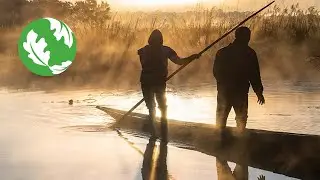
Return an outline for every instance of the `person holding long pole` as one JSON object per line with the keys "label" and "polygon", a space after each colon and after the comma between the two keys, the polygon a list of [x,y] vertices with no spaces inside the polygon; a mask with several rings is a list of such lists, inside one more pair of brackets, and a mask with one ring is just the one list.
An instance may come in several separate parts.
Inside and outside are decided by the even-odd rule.
{"label": "person holding long pole", "polygon": [[[208,50],[215,45],[220,41],[236,30],[244,24],[249,20],[257,15],[270,6],[276,2],[274,1],[273,1],[268,4],[250,16],[245,19],[233,28],[227,32],[219,38],[213,42],[207,47],[201,51],[201,52],[183,60],[185,63],[179,68],[170,75],[165,79],[164,78],[164,82],[167,82],[169,80],[182,70],[192,62],[192,60],[196,59],[199,57]],[[181,58],[178,57],[171,48],[165,47],[162,45],[163,41],[163,39],[162,35],[160,31],[154,31],[150,37],[149,41],[151,41],[154,37],[158,36],[158,37],[161,41],[159,46],[162,47],[161,49],[165,50],[163,55],[167,55],[168,56],[164,56],[164,60],[169,58],[174,61],[177,60],[181,61]],[[116,120],[119,122],[123,120],[131,113],[141,104],[145,101],[145,97],[142,99],[137,103],[125,114],[120,118]],[[145,58],[142,56],[146,56],[145,53],[145,49],[148,49],[148,45],[138,51],[139,56],[140,54],[140,59],[141,59]],[[149,108],[152,110],[148,113],[153,116],[154,112],[152,108]],[[259,102],[263,104],[264,100],[262,102],[262,96],[260,96],[259,101]],[[116,126],[114,127],[117,131],[120,128]],[[152,96],[154,100],[154,92]],[[143,64],[143,60],[141,61]],[[162,111],[165,112],[164,115],[166,111]],[[168,75],[164,76],[165,77]]]}
{"label": "person holding long pole", "polygon": [[151,34],[148,41],[148,45],[138,50],[138,55],[139,55],[142,68],[141,75],[140,79],[143,96],[147,107],[149,111],[149,116],[150,132],[152,136],[156,136],[155,128],[154,123],[156,116],[156,104],[155,99],[157,100],[158,106],[161,111],[161,120],[162,128],[161,128],[163,136],[162,138],[166,138],[166,124],[167,112],[166,95],[165,97],[166,89],[166,84],[168,73],[168,59],[169,59],[176,64],[181,65],[188,63],[200,57],[200,54],[195,54],[190,56],[186,58],[180,58],[175,51],[171,48],[163,45],[163,37],[162,33],[158,30],[154,30]]}

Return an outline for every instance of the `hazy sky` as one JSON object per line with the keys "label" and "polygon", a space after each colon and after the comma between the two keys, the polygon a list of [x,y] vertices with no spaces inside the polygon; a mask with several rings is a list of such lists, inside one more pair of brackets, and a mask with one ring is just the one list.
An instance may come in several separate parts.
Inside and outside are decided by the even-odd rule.
{"label": "hazy sky", "polygon": [[[200,3],[206,5],[215,5],[223,9],[234,10],[254,10],[263,6],[272,0],[106,0],[111,5],[112,9],[117,10],[159,10],[157,9],[164,10],[179,10],[179,11],[187,9],[194,6],[195,4]],[[304,8],[312,6],[317,6],[320,10],[320,0],[276,0],[277,4],[282,7],[291,5],[295,3],[298,3]]]}

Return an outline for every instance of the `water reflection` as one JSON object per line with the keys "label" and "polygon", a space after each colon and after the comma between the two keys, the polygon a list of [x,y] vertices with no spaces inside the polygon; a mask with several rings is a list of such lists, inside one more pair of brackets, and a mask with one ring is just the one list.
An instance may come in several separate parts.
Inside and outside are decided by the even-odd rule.
{"label": "water reflection", "polygon": [[[2,110],[0,114],[1,131],[0,135],[1,155],[1,167],[0,179],[38,179],[69,179],[73,177],[77,179],[104,179],[107,173],[109,179],[132,179],[131,174],[140,176],[141,156],[133,150],[112,132],[96,133],[77,133],[66,131],[55,131],[55,126],[64,127],[68,125],[91,125],[90,129],[97,129],[106,122],[114,122],[106,114],[90,106],[81,100],[87,99],[89,92],[61,92],[54,94],[35,93],[21,94],[1,94],[1,106]],[[169,146],[162,142],[159,146],[155,141],[150,144],[148,149],[153,149],[151,156],[145,156],[143,161],[151,161],[154,166],[155,178],[162,176],[164,180],[173,178],[169,175],[173,172],[176,179],[216,179],[216,170],[211,167],[215,164],[215,158],[196,152]],[[289,122],[282,117],[274,118],[256,119],[266,124],[264,126],[258,125],[253,126],[258,129],[268,127],[277,130],[284,127],[293,132],[297,132],[292,123],[299,124],[301,131],[314,134],[319,134],[319,124],[316,119],[319,115],[319,98],[312,96],[303,103],[307,93],[302,93],[303,97],[299,106],[307,106],[310,112],[303,112],[304,108],[298,109],[292,108],[290,99],[295,102],[294,96],[286,96],[278,95],[277,102],[283,102],[287,99],[289,105],[285,108],[291,113],[293,118],[288,118]],[[184,120],[183,115],[190,115],[194,121],[211,122],[213,116],[201,119],[215,109],[204,102],[214,103],[214,95],[211,90],[191,94],[197,94],[203,98],[192,100],[191,95],[184,96],[183,93],[177,96],[171,95],[176,100],[180,98],[180,102],[172,103],[168,106],[174,109],[180,104],[181,116],[175,119]],[[111,108],[117,106],[121,109],[129,109],[141,96],[137,93],[126,93],[115,96],[110,95],[103,99],[98,98],[101,92],[91,92],[101,105],[109,104]],[[269,171],[249,167],[249,179],[257,179],[262,173],[269,179],[275,180],[292,179]],[[66,162],[71,173],[63,173],[52,176],[52,172],[66,172]],[[295,115],[300,113],[310,114],[299,120]],[[69,106],[67,100],[72,99],[76,100],[74,106]],[[276,114],[281,110],[276,110],[277,106],[267,114]],[[144,147],[144,140],[139,140],[135,143]],[[167,167],[167,158],[168,148],[171,155],[168,159],[169,173]],[[270,126],[270,121],[276,121],[277,127]],[[269,102],[271,107],[277,104]],[[129,139],[134,139],[133,135],[129,135]],[[311,126],[301,126],[307,123]],[[180,111],[173,113],[179,115]],[[43,167],[40,172],[38,167]],[[9,154],[15,154],[14,158]],[[297,160],[293,157],[292,161]],[[31,174],[38,177],[32,177]]]}
{"label": "water reflection", "polygon": [[[216,159],[216,163],[217,173],[218,180],[249,180],[249,169],[248,165],[243,165],[237,164],[232,172],[231,168],[226,160],[217,157]],[[257,177],[257,180],[264,180],[267,178],[262,174]]]}
{"label": "water reflection", "polygon": [[145,150],[143,159],[142,174],[143,180],[169,180],[170,178],[168,172],[167,164],[167,160],[168,146],[167,148],[168,140],[168,134],[167,119],[162,117],[161,122],[161,129],[160,127],[161,133],[161,138],[159,152],[157,152],[159,148],[156,148],[156,140],[155,136],[151,136]]}
{"label": "water reflection", "polygon": [[227,161],[217,157],[216,159],[216,163],[218,180],[248,180],[249,173],[248,168],[248,167],[249,166],[236,164],[236,166],[233,172],[229,166]]}
{"label": "water reflection", "polygon": [[156,139],[152,138],[150,138],[145,150],[143,158],[142,174],[143,180],[168,180],[170,179],[168,174],[167,163],[167,154],[168,150],[167,143],[161,139],[159,152],[157,152],[158,150],[156,147]]}
{"label": "water reflection", "polygon": [[151,179],[152,173],[153,175],[154,167],[153,158],[155,147],[156,140],[150,137],[149,142],[146,147],[146,149],[144,153],[143,163],[142,170],[142,174],[143,180],[147,180]]}

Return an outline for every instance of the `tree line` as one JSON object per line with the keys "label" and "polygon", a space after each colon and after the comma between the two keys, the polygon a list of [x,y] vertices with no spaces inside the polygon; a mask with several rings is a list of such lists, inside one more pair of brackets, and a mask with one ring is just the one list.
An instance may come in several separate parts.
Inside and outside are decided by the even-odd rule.
{"label": "tree line", "polygon": [[103,1],[98,3],[97,0],[87,0],[79,1],[72,3],[67,1],[53,0],[0,0],[0,27],[10,27],[23,24],[33,20],[39,18],[46,16],[56,18],[62,20],[73,22],[80,22],[96,24],[96,25],[103,24],[110,18],[110,7],[108,3]]}

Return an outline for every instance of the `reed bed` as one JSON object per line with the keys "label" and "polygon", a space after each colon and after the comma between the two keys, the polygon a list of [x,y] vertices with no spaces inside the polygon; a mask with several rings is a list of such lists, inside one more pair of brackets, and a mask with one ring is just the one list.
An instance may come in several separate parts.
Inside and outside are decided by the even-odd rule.
{"label": "reed bed", "polygon": [[[113,12],[107,3],[100,4],[93,0],[89,0],[74,4],[60,1],[36,0],[32,1],[14,0],[21,3],[21,8],[18,14],[12,13],[7,15],[7,19],[0,19],[0,33],[4,35],[0,40],[0,60],[2,67],[0,74],[0,84],[7,86],[20,86],[26,88],[44,88],[80,86],[95,87],[126,87],[138,85],[140,66],[137,54],[137,50],[145,45],[152,30],[159,29],[164,33],[165,44],[175,49],[180,56],[187,56],[193,53],[197,53],[253,12],[226,12],[214,7],[207,9],[197,5],[192,11],[182,12]],[[245,24],[252,29],[252,40],[251,45],[258,53],[260,60],[263,78],[268,79],[297,81],[319,77],[318,62],[314,57],[312,61],[306,60],[312,56],[320,56],[320,17],[319,12],[314,6],[302,11],[298,3],[287,8],[280,8],[276,6],[261,14]],[[17,56],[16,45],[20,33],[25,24],[33,20],[44,16],[49,16],[58,18],[70,25],[76,36],[78,45],[78,52],[75,62],[69,70],[60,76],[49,78],[43,84],[43,78],[30,74],[21,64]],[[169,83],[203,82],[213,81],[212,72],[212,66],[215,54],[218,49],[231,43],[234,37],[231,35],[218,43],[199,60],[193,63]],[[177,69],[176,65],[170,64],[169,70]],[[45,8],[54,6],[57,8]]]}

